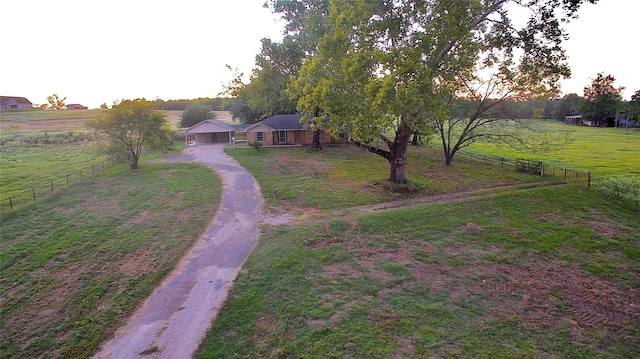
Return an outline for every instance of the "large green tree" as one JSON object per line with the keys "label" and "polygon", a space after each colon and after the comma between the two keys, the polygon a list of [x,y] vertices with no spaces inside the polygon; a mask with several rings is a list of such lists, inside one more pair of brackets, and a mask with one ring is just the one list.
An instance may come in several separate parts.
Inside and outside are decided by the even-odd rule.
{"label": "large green tree", "polygon": [[616,112],[622,101],[622,93],[624,87],[614,87],[615,76],[605,74],[601,72],[597,74],[596,78],[592,79],[592,83],[584,88],[584,97],[585,101],[581,103],[581,112],[584,117],[604,123],[611,126],[615,118]]}
{"label": "large green tree", "polygon": [[195,125],[207,119],[212,119],[216,117],[212,112],[212,108],[204,104],[198,103],[191,103],[186,106],[181,115],[179,125],[183,128],[187,128]]}
{"label": "large green tree", "polygon": [[235,77],[227,87],[227,94],[232,95],[235,99],[231,109],[232,116],[244,123],[253,123],[263,118],[276,114],[296,113],[296,103],[287,94],[286,89],[290,78],[298,72],[304,57],[303,53],[298,45],[290,37],[285,37],[283,42],[274,42],[267,38],[261,40],[262,44],[260,53],[256,55],[255,66],[252,71],[249,82],[245,84],[242,79],[243,74],[237,73]]}
{"label": "large green tree", "polygon": [[[561,19],[570,19],[584,1],[595,4],[596,0],[427,0],[421,1],[399,0],[333,0],[328,10],[327,23],[329,28],[318,45],[318,53],[306,61],[291,88],[300,95],[298,109],[309,114],[320,108],[315,122],[329,116],[332,131],[349,131],[351,143],[387,159],[390,166],[389,180],[394,183],[405,183],[406,153],[410,137],[415,131],[425,132],[433,122],[448,119],[452,116],[451,98],[472,96],[482,91],[483,75],[488,72],[500,90],[492,93],[501,98],[506,92],[523,97],[554,91],[560,78],[569,74],[564,53],[560,45],[565,36],[560,24]],[[524,8],[529,14],[529,20],[519,28],[509,17],[508,6]],[[377,146],[373,139],[380,139],[384,145]],[[477,91],[470,91],[475,85],[480,86]],[[384,135],[391,130],[394,136]]]}
{"label": "large green tree", "polygon": [[130,164],[130,169],[138,169],[140,157],[144,151],[164,151],[170,149],[172,145],[171,130],[164,113],[157,110],[154,102],[143,99],[125,100],[109,110],[105,117],[86,122],[89,127],[107,136],[107,144],[104,148],[105,153],[115,158],[126,159]]}

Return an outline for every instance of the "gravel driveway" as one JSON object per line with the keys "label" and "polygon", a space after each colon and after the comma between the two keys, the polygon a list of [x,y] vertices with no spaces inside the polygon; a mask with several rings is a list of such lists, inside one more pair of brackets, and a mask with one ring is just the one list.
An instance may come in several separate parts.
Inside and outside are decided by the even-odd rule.
{"label": "gravel driveway", "polygon": [[191,358],[226,297],[244,261],[252,250],[259,234],[260,212],[262,201],[260,190],[255,179],[234,160],[223,152],[225,145],[210,144],[191,146],[185,149],[180,157],[166,160],[170,162],[198,162],[210,167],[219,174],[223,182],[222,202],[215,217],[196,244],[179,262],[176,267],[135,313],[126,325],[117,331],[115,337],[106,343],[94,358]]}

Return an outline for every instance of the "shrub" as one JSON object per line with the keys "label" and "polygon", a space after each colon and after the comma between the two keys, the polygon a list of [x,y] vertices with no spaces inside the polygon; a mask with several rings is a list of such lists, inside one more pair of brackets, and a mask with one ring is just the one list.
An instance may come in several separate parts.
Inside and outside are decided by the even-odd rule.
{"label": "shrub", "polygon": [[640,177],[620,176],[612,176],[597,186],[598,188],[615,197],[624,199],[635,203],[640,204]]}
{"label": "shrub", "polygon": [[257,151],[262,147],[263,143],[259,141],[254,141],[246,143]]}

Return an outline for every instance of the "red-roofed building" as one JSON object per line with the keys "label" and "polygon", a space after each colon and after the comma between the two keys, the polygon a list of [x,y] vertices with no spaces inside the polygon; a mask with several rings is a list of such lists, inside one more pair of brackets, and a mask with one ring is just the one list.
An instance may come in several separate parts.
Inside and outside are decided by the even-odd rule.
{"label": "red-roofed building", "polygon": [[0,96],[0,109],[28,109],[33,108],[33,104],[27,99],[23,97]]}

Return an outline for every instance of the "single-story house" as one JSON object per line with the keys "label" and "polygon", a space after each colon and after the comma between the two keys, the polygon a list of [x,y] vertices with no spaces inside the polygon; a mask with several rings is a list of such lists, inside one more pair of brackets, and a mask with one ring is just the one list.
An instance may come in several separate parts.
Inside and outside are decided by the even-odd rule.
{"label": "single-story house", "polygon": [[[313,131],[308,124],[301,123],[302,114],[293,114],[289,115],[275,115],[265,119],[251,126],[246,129],[248,143],[256,141],[261,142],[266,146],[277,145],[311,145],[313,140]],[[329,135],[325,130],[321,130],[320,138],[321,144],[347,143],[346,135],[342,134],[335,137]]]}
{"label": "single-story house", "polygon": [[0,109],[29,109],[33,108],[33,104],[27,99],[23,97],[0,96]]}
{"label": "single-story house", "polygon": [[80,104],[69,104],[65,106],[67,110],[85,110],[89,108]]}
{"label": "single-story house", "polygon": [[193,141],[197,143],[231,143],[231,140],[235,133],[236,128],[232,125],[222,121],[214,119],[208,119],[184,130],[186,144]]}

